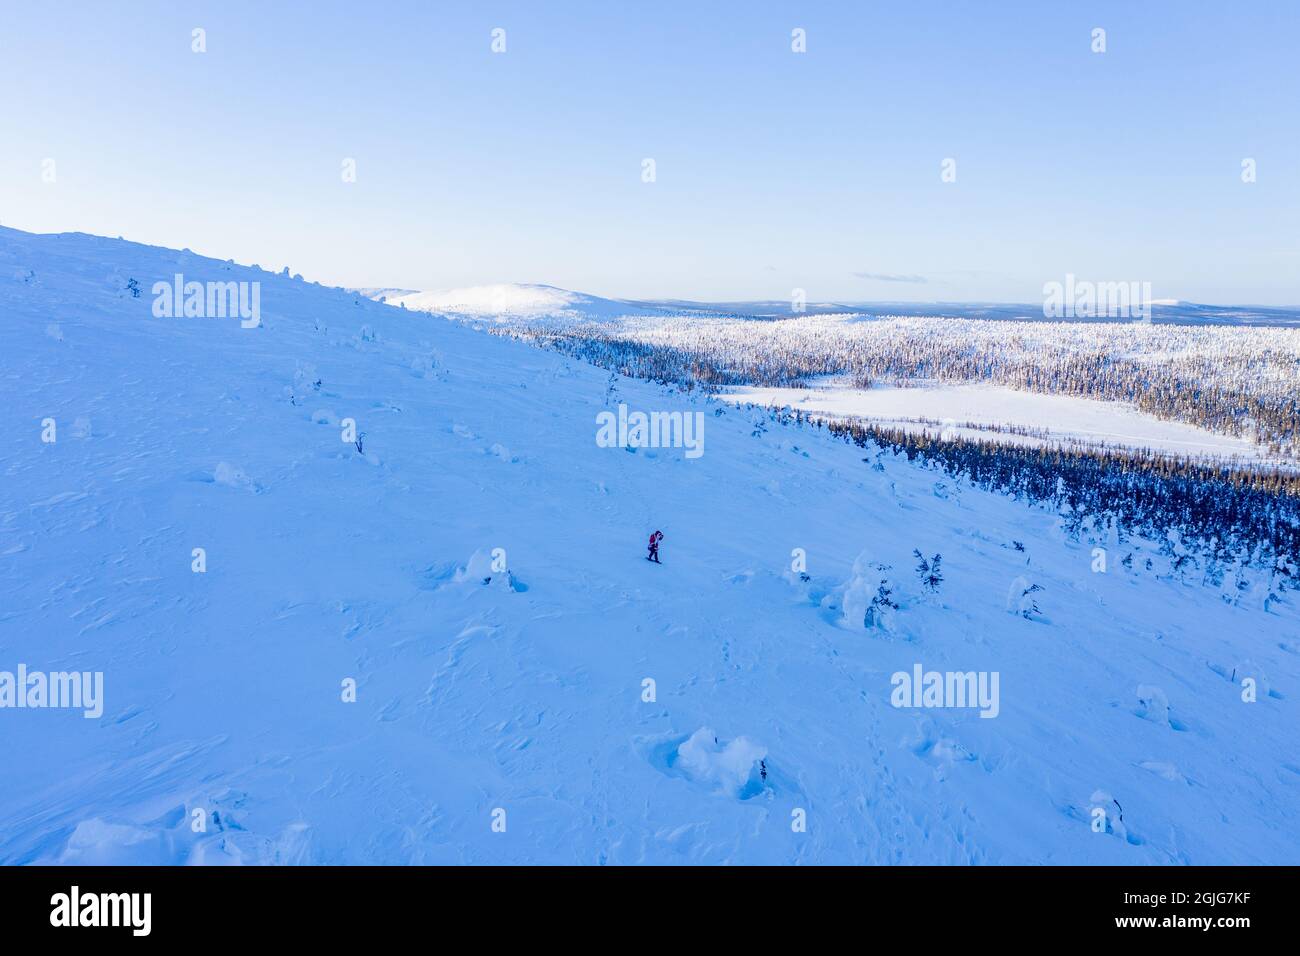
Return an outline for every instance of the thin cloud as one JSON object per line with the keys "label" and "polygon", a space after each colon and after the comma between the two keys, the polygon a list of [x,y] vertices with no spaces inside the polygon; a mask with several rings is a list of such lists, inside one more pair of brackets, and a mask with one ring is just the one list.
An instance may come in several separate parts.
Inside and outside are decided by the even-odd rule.
{"label": "thin cloud", "polygon": [[874,281],[898,283],[925,284],[929,281],[922,275],[886,274],[863,272],[854,272],[853,275],[858,278]]}

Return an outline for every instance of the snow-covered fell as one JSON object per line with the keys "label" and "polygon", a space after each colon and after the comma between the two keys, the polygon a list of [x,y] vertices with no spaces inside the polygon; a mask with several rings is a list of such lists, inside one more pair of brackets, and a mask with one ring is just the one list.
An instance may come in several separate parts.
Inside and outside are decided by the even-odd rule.
{"label": "snow-covered fell", "polygon": [[[1300,859],[1299,626],[1293,595],[1265,606],[1258,579],[1220,591],[1174,577],[1150,546],[1126,570],[1116,544],[1102,573],[1091,545],[1064,540],[1055,515],[808,429],[762,422],[755,412],[624,379],[552,353],[333,288],[177,251],[82,235],[36,236],[0,228],[0,670],[103,671],[103,717],[56,709],[0,709],[0,863],[1293,863]],[[260,283],[261,325],[249,329],[233,318],[155,318],[153,283],[185,280]],[[597,417],[617,408],[705,414],[704,453],[597,445]],[[895,677],[922,671],[998,673],[998,711],[894,705]],[[912,550],[942,555],[942,584],[923,585]],[[663,530],[662,566],[645,561],[646,537]],[[1260,688],[1255,703],[1242,700],[1247,676]]]}
{"label": "snow-covered fell", "polygon": [[607,320],[621,317],[663,313],[655,309],[566,290],[547,285],[502,283],[445,290],[404,293],[399,290],[370,290],[370,297],[406,309],[465,318],[490,320],[503,323],[540,320],[570,322]]}

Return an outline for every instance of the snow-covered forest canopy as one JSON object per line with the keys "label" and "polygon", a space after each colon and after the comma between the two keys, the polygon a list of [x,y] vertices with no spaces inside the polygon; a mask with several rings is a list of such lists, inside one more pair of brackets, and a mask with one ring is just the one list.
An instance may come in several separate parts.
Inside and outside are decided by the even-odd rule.
{"label": "snow-covered forest canopy", "polygon": [[904,385],[922,380],[994,383],[1028,391],[1127,402],[1158,418],[1184,422],[1229,435],[1247,437],[1279,456],[1300,457],[1300,393],[1296,386],[1300,357],[1300,330],[1291,328],[1168,325],[1139,322],[1020,322],[937,317],[798,316],[776,321],[688,315],[668,317],[627,317],[615,322],[562,325],[532,324],[504,327],[501,332],[546,341],[582,357],[639,377],[709,387],[732,385],[800,386],[817,376],[848,375],[859,389],[879,384]]}

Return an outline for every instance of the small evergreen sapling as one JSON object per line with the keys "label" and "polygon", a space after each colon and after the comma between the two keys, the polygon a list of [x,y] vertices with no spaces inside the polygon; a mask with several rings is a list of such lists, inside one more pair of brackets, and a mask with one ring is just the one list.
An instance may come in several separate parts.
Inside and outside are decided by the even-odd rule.
{"label": "small evergreen sapling", "polygon": [[941,568],[941,555],[936,553],[928,562],[917,548],[913,552],[918,561],[916,569],[923,587],[931,593],[936,593],[943,580]]}
{"label": "small evergreen sapling", "polygon": [[874,595],[867,610],[864,621],[865,627],[869,628],[883,624],[888,612],[898,610],[899,606],[892,598],[893,589],[887,578],[882,578],[879,583],[876,595]]}
{"label": "small evergreen sapling", "polygon": [[1032,595],[1043,590],[1041,586],[1035,583],[1023,592],[1021,606],[1021,615],[1027,620],[1031,620],[1034,616],[1041,615],[1041,611]]}

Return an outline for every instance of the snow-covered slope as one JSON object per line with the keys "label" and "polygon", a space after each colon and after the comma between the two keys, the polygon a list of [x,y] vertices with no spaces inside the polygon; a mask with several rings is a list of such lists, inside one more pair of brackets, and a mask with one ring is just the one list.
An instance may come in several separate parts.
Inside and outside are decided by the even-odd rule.
{"label": "snow-covered slope", "polygon": [[436,291],[425,291],[403,294],[398,290],[370,290],[369,298],[382,299],[388,304],[408,309],[465,318],[490,320],[501,323],[545,320],[549,322],[601,321],[627,316],[663,314],[662,310],[598,297],[545,285],[504,283]]}
{"label": "snow-covered slope", "polygon": [[[332,289],[184,253],[81,235],[39,237],[0,229],[0,671],[103,671],[104,711],[97,721],[71,710],[0,709],[0,862],[263,863],[1293,863],[1300,860],[1300,759],[1296,756],[1300,630],[1294,608],[1247,592],[1235,606],[1205,587],[1122,567],[1118,548],[1101,574],[1088,545],[1063,541],[1052,515],[886,459],[794,427],[757,428],[752,413],[625,380],[607,397],[609,374],[541,350]],[[179,272],[188,280],[260,282],[262,327],[242,328],[236,319],[154,318],[151,287]],[[598,446],[596,418],[608,401],[642,411],[703,411],[705,451]],[[891,675],[916,667],[999,674],[998,712],[891,706]],[[863,610],[880,577],[892,579],[899,608],[886,628],[863,628]],[[942,554],[944,581],[931,596],[913,573],[912,549]],[[1029,583],[1040,585],[1036,620],[1007,611]],[[644,560],[645,539],[663,529],[662,566]],[[355,418],[363,448],[341,441],[342,418]],[[1242,702],[1241,675],[1259,677],[1259,701]],[[794,548],[806,551],[808,581],[790,571]],[[56,420],[57,442],[41,442],[45,418]],[[1102,833],[1090,828],[1094,807],[1108,814]],[[193,572],[194,548],[205,549],[206,573]]]}

